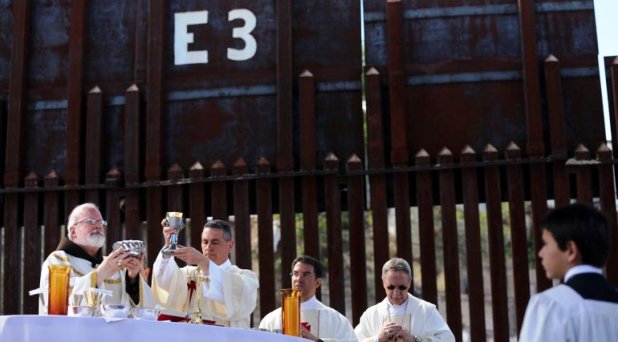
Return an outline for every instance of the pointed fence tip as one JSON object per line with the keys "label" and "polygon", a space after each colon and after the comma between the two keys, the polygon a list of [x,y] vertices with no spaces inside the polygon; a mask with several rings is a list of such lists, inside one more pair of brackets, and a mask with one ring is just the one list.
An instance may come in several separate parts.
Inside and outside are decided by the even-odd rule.
{"label": "pointed fence tip", "polygon": [[550,54],[545,60],[545,62],[558,62],[558,59],[552,54]]}
{"label": "pointed fence tip", "polygon": [[257,165],[264,166],[270,165],[270,163],[268,159],[265,157],[263,156],[259,158],[257,162]]}
{"label": "pointed fence tip", "polygon": [[55,170],[52,169],[45,177],[47,179],[54,179],[58,178],[58,175]]}
{"label": "pointed fence tip", "polygon": [[337,161],[339,160],[337,156],[332,152],[329,152],[325,158],[325,161]]}
{"label": "pointed fence tip", "polygon": [[467,145],[462,149],[461,154],[474,154],[476,153],[473,148],[469,145]]}
{"label": "pointed fence tip", "polygon": [[418,158],[429,157],[429,153],[423,148],[422,148],[416,153],[415,157]]}
{"label": "pointed fence tip", "polygon": [[216,160],[211,166],[211,169],[224,169],[225,167],[224,163],[220,160]]}
{"label": "pointed fence tip", "polygon": [[508,150],[520,150],[520,147],[513,141],[511,141],[506,148]]}
{"label": "pointed fence tip", "polygon": [[196,161],[190,168],[190,170],[203,170],[204,168],[202,164],[198,161]]}
{"label": "pointed fence tip", "polygon": [[367,76],[379,75],[379,73],[377,69],[373,67],[371,67],[366,73]]}
{"label": "pointed fence tip", "polygon": [[452,155],[452,153],[450,149],[449,150],[446,146],[442,148],[438,154],[438,156],[443,156]]}
{"label": "pointed fence tip", "polygon": [[486,153],[496,153],[497,151],[497,149],[491,144],[487,144],[484,149],[483,152]]}
{"label": "pointed fence tip", "polygon": [[233,165],[235,167],[244,167],[248,165],[242,157],[238,159],[237,159]]}
{"label": "pointed fence tip", "polygon": [[348,158],[347,162],[350,163],[360,163],[361,161],[361,160],[358,156],[358,155],[354,153]]}

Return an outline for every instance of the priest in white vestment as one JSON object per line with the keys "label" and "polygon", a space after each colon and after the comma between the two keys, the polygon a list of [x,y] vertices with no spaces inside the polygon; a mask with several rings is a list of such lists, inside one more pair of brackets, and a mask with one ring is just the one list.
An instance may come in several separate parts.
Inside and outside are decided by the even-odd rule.
{"label": "priest in white vestment", "polygon": [[[354,331],[348,319],[337,311],[325,305],[318,300],[315,295],[316,291],[321,285],[321,279],[323,275],[323,265],[316,259],[309,256],[299,256],[292,263],[291,282],[294,290],[301,290],[301,302],[300,306],[301,312],[301,336],[312,341],[338,341],[345,342],[357,341]],[[282,320],[281,307],[264,316],[258,328],[270,331],[282,331]]]}
{"label": "priest in white vestment", "polygon": [[[202,319],[217,325],[246,328],[250,328],[250,317],[257,304],[257,292],[259,284],[256,274],[250,270],[241,269],[230,262],[229,255],[234,246],[231,229],[227,222],[220,220],[214,220],[206,223],[201,236],[201,252],[192,247],[180,247],[175,250],[173,256],[189,265],[180,268],[173,257],[159,253],[153,267],[153,289],[157,302],[166,309],[191,314],[197,311],[199,301],[199,312]],[[164,227],[165,249],[170,243],[170,234],[176,231],[175,227]]]}
{"label": "priest in white vestment", "polygon": [[610,284],[603,275],[603,268],[608,258],[611,241],[608,222],[604,215],[589,205],[581,204],[571,204],[550,211],[541,222],[543,245],[538,254],[549,279],[564,279],[564,283],[533,296],[529,301],[520,334],[520,341],[593,341],[598,342],[618,340],[618,291],[615,284]]}
{"label": "priest in white vestment", "polygon": [[156,303],[151,289],[141,274],[143,267],[143,260],[131,256],[121,248],[111,252],[106,258],[102,257],[101,249],[105,243],[107,224],[103,219],[98,207],[92,203],[84,203],[74,208],[69,216],[67,226],[67,238],[62,239],[56,251],[52,252],[43,263],[40,278],[40,287],[43,291],[44,303],[39,302],[39,314],[48,314],[49,265],[55,265],[70,266],[71,289],[69,300],[69,304],[87,305],[83,296],[74,296],[82,299],[77,303],[72,302],[73,295],[83,295],[88,288],[97,288],[112,291],[112,296],[104,296],[101,303],[114,304],[120,304],[144,307],[154,307]]}
{"label": "priest in white vestment", "polygon": [[402,341],[455,341],[455,337],[437,309],[435,305],[417,298],[407,292],[412,283],[410,264],[403,259],[399,258],[392,258],[384,264],[382,271],[383,284],[387,297],[381,302],[367,309],[363,314],[355,330],[356,335],[359,341],[371,342]]}

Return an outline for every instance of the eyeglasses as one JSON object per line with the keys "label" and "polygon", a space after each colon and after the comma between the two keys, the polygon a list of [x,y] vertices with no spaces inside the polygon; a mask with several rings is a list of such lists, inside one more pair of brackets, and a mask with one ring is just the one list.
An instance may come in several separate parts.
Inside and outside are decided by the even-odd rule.
{"label": "eyeglasses", "polygon": [[408,287],[404,285],[394,286],[396,285],[390,285],[386,287],[387,289],[393,291],[391,290],[399,289],[400,291],[404,291],[408,289]]}
{"label": "eyeglasses", "polygon": [[85,218],[75,223],[74,226],[81,223],[85,223],[89,225],[92,225],[99,224],[104,228],[106,228],[108,224],[107,221],[103,220],[97,220],[90,218]]}
{"label": "eyeglasses", "polygon": [[313,275],[314,275],[314,273],[308,272],[302,272],[294,271],[290,273],[290,276],[294,277],[298,277],[297,278],[302,276],[304,278],[309,277]]}

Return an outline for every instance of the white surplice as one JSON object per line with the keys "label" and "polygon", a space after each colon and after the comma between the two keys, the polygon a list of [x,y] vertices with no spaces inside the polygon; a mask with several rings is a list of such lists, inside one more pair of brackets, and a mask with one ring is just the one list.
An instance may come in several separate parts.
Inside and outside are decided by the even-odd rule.
{"label": "white surplice", "polygon": [[520,341],[593,341],[598,342],[618,340],[618,304],[594,300],[587,300],[581,297],[577,292],[567,285],[560,285],[533,296],[530,300],[526,312],[520,335]]}
{"label": "white surplice", "polygon": [[[308,300],[301,303],[301,322],[306,322],[310,324],[310,332],[323,341],[337,341],[348,342],[357,341],[354,331],[348,319],[337,311],[325,305],[319,301],[314,296]],[[259,328],[271,331],[277,331],[282,329],[281,307],[264,316],[259,325]]]}
{"label": "white surplice", "polygon": [[360,318],[360,321],[354,330],[359,341],[372,342],[377,340],[380,331],[386,322],[394,322],[400,324],[412,334],[422,338],[425,341],[455,341],[454,336],[447,324],[440,314],[435,305],[417,298],[408,293],[408,298],[405,303],[399,306],[394,306],[386,298],[381,302],[367,309]]}
{"label": "white surplice", "polygon": [[[92,263],[88,260],[73,256],[60,249],[51,253],[44,262],[41,269],[40,284],[40,289],[47,289],[49,282],[49,265],[71,266],[70,277],[73,284],[69,299],[69,304],[73,304],[71,296],[74,294],[82,294],[89,288],[97,288],[96,281],[97,283],[95,268],[92,267]],[[151,289],[140,274],[140,280],[139,288],[141,303],[133,303],[129,295],[125,290],[125,274],[126,270],[119,270],[109,278],[105,280],[99,288],[111,291],[114,295],[103,297],[102,303],[131,305],[143,307],[154,307],[156,303]],[[39,314],[47,314],[48,296],[48,292],[44,290],[44,296],[45,306],[39,300]],[[83,296],[79,305],[87,305]]]}
{"label": "white surplice", "polygon": [[195,291],[190,292],[188,279],[195,277],[197,266],[186,266],[180,269],[172,257],[166,259],[160,252],[153,267],[152,287],[157,302],[166,309],[189,313],[194,311],[199,300],[202,319],[215,321],[215,324],[226,326],[248,328],[250,327],[250,316],[257,304],[257,291],[259,284],[256,274],[250,270],[241,269],[231,264],[229,259],[219,266],[209,260],[209,273],[201,272],[201,280],[202,288],[199,294]]}

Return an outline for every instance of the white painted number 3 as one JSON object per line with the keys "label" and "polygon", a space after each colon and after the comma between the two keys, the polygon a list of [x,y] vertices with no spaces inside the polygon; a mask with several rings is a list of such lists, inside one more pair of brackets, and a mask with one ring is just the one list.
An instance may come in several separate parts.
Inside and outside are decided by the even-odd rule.
{"label": "white painted number 3", "polygon": [[256,28],[256,17],[252,12],[246,9],[234,9],[228,13],[228,21],[232,21],[238,19],[244,20],[244,26],[233,28],[233,37],[242,39],[246,46],[242,49],[227,48],[227,56],[229,60],[240,61],[251,59],[255,55],[257,48],[257,43],[255,39],[250,33]]}
{"label": "white painted number 3", "polygon": [[[194,34],[187,31],[189,25],[207,24],[208,20],[208,11],[195,11],[187,12],[175,13],[174,46],[174,61],[175,65],[197,64],[208,64],[208,50],[189,51],[188,47],[190,43],[194,43]],[[235,61],[242,61],[251,59],[255,54],[257,50],[257,43],[251,32],[255,29],[257,21],[255,15],[250,10],[244,9],[233,9],[228,14],[228,21],[243,20],[243,26],[233,28],[232,35],[233,38],[240,39],[244,42],[244,47],[240,49],[231,48],[227,48],[227,59]]]}

